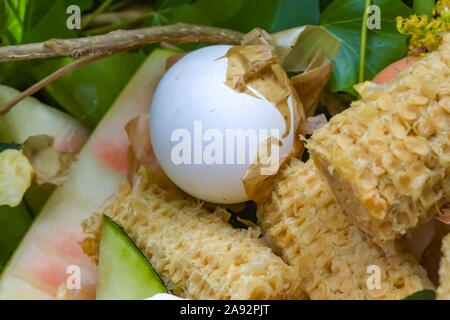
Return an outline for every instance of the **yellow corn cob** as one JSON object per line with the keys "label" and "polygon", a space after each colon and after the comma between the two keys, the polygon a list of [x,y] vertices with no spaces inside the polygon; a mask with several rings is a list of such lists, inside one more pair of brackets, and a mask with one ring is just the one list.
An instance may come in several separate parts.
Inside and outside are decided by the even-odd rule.
{"label": "yellow corn cob", "polygon": [[[278,174],[271,201],[258,207],[258,216],[263,232],[269,241],[287,263],[298,268],[299,276],[303,281],[303,285],[310,299],[401,299],[419,290],[433,287],[427,277],[424,269],[420,267],[411,255],[403,253],[401,248],[394,248],[392,254],[388,255],[370,240],[368,235],[349,223],[349,220],[335,200],[333,194],[311,160],[305,163],[293,158],[290,163]],[[376,288],[376,272],[380,271],[380,288]]]}
{"label": "yellow corn cob", "polygon": [[300,281],[296,276],[295,269],[289,266],[259,239],[260,232],[257,228],[245,230],[232,228],[227,222],[228,213],[223,209],[218,209],[214,212],[207,211],[201,202],[184,194],[168,182],[142,168],[135,186],[133,190],[123,191],[96,214],[106,214],[120,224],[147,257],[163,280],[170,291],[181,297],[192,299],[300,299],[305,297]]}
{"label": "yellow corn cob", "polygon": [[356,225],[371,235],[374,241],[380,244],[399,237],[435,214],[439,207],[450,200],[450,34],[445,34],[443,44],[437,52],[432,53],[401,73],[388,84],[362,90],[362,100],[353,103],[351,108],[333,117],[329,123],[314,132],[308,146],[316,165],[327,179],[338,200]]}
{"label": "yellow corn cob", "polygon": [[439,273],[440,279],[440,285],[437,291],[437,299],[442,300],[450,300],[450,233],[443,240],[442,248],[443,256],[441,262]]}

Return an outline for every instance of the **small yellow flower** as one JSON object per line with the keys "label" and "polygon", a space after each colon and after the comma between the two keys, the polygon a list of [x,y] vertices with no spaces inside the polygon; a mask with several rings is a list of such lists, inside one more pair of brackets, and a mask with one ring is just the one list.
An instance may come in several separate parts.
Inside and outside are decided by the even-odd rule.
{"label": "small yellow flower", "polygon": [[450,0],[439,0],[433,10],[433,16],[429,17],[426,15],[419,16],[413,15],[407,18],[397,17],[396,22],[398,31],[403,34],[411,35],[410,43],[409,47],[411,55],[425,55],[430,52],[437,50],[442,42],[441,32],[450,31]]}

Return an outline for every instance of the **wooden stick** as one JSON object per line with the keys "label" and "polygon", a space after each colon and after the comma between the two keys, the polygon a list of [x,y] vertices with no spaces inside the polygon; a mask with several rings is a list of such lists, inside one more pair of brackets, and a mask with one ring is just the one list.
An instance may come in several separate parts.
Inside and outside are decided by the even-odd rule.
{"label": "wooden stick", "polygon": [[72,39],[51,39],[45,42],[11,46],[0,47],[0,62],[64,56],[68,56],[77,58],[90,55],[111,54],[135,48],[141,46],[162,41],[179,43],[196,42],[204,42],[226,44],[239,44],[244,34],[236,31],[206,26],[179,23],[173,25],[152,27],[132,30],[118,30],[102,35]]}

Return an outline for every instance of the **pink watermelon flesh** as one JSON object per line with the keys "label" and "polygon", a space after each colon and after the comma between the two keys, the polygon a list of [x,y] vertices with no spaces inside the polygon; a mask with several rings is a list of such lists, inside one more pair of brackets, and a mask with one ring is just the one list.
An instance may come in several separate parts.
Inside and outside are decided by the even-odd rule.
{"label": "pink watermelon flesh", "polygon": [[58,288],[65,283],[70,274],[66,272],[68,266],[75,265],[81,268],[81,293],[76,296],[83,299],[93,298],[92,290],[86,290],[87,294],[83,295],[83,288],[91,288],[97,281],[97,267],[81,250],[79,243],[84,238],[80,223],[94,212],[110,197],[118,190],[119,185],[126,181],[126,152],[129,145],[124,126],[131,118],[149,111],[152,97],[158,83],[165,71],[165,64],[168,57],[174,53],[173,51],[157,49],[150,55],[124,89],[80,153],[78,162],[63,185],[57,188],[44,207],[5,269],[0,280],[0,299],[55,299]]}

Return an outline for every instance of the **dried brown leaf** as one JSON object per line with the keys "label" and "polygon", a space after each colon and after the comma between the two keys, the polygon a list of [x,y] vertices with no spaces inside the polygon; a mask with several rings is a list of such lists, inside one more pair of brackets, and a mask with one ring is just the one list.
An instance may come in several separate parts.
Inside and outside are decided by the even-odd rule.
{"label": "dried brown leaf", "polygon": [[429,278],[437,286],[439,277],[438,273],[440,262],[442,255],[441,248],[443,239],[450,231],[450,219],[448,219],[450,215],[450,204],[446,204],[440,209],[441,215],[437,215],[435,219],[431,219],[418,227],[407,237],[406,244],[409,252],[413,253],[417,259],[426,270]]}
{"label": "dried brown leaf", "polygon": [[256,203],[260,203],[265,201],[270,198],[275,175],[278,171],[278,168],[273,168],[275,173],[271,175],[262,175],[261,173],[266,164],[270,163],[271,149],[271,144],[281,145],[280,141],[274,137],[270,137],[258,146],[258,157],[254,164],[253,163],[242,178],[242,179],[247,196]]}
{"label": "dried brown leaf", "polygon": [[171,56],[167,58],[166,63],[166,70],[167,70],[182,58],[187,54],[188,54],[188,52],[186,53],[182,53],[171,55]]}
{"label": "dried brown leaf", "polygon": [[130,184],[133,185],[134,178],[141,165],[155,172],[160,172],[161,169],[154,153],[151,142],[149,125],[150,119],[150,114],[144,114],[130,120],[125,127],[129,140],[130,144],[127,155],[128,157],[128,163],[127,178]]}
{"label": "dried brown leaf", "polygon": [[320,103],[326,107],[331,116],[333,116],[340,113],[349,107],[352,101],[356,99],[353,95],[345,93],[334,93],[324,90],[320,97]]}
{"label": "dried brown leaf", "polygon": [[[273,143],[272,137],[258,147],[258,158],[242,178],[243,183],[248,197],[255,202],[262,202],[270,196],[273,185],[273,180],[279,168],[286,159],[296,155],[303,150],[303,142],[298,137],[305,118],[302,103],[297,93],[284,70],[280,64],[273,45],[273,39],[263,30],[258,28],[253,30],[243,38],[242,44],[231,48],[225,56],[228,60],[226,80],[225,84],[234,90],[256,97],[255,91],[274,104],[285,120],[285,131],[281,138],[287,137],[293,131],[294,140],[292,149],[289,155],[278,161],[279,166],[271,174],[263,175],[260,170],[265,166],[265,160],[260,155],[261,148],[266,148]],[[289,97],[292,102],[292,113],[288,101]]]}
{"label": "dried brown leaf", "polygon": [[450,225],[434,219],[434,223],[435,227],[431,240],[423,252],[421,256],[420,261],[421,265],[426,269],[428,276],[432,282],[437,286],[439,282],[439,269],[442,256],[442,252],[441,250],[444,237],[450,232]]}
{"label": "dried brown leaf", "polygon": [[321,114],[316,116],[307,118],[301,130],[301,134],[304,135],[312,134],[313,132],[321,127],[327,123],[327,120],[324,114]]}
{"label": "dried brown leaf", "polygon": [[57,151],[53,146],[54,139],[52,136],[44,135],[36,135],[28,138],[22,145],[23,154],[28,158],[34,170],[36,183],[40,185],[47,183],[55,185],[59,185],[63,183],[69,174],[76,159],[76,155],[74,154]]}
{"label": "dried brown leaf", "polygon": [[333,65],[321,51],[314,56],[306,70],[302,73],[291,78],[291,81],[294,87],[297,91],[303,104],[304,109],[307,116],[314,116],[321,95],[330,77],[333,70]]}
{"label": "dried brown leaf", "polygon": [[340,50],[340,41],[326,30],[319,26],[307,25],[277,32],[271,35],[273,39],[275,48],[281,64],[286,71],[291,72],[304,72],[312,59],[318,50],[322,50],[330,61],[334,59]]}
{"label": "dried brown leaf", "polygon": [[245,35],[244,36],[241,42],[241,45],[265,45],[274,47],[275,43],[271,35],[269,34],[264,30],[260,28],[255,28]]}
{"label": "dried brown leaf", "polygon": [[448,203],[446,204],[440,208],[440,212],[439,215],[436,216],[436,219],[446,224],[450,225],[450,203]]}

